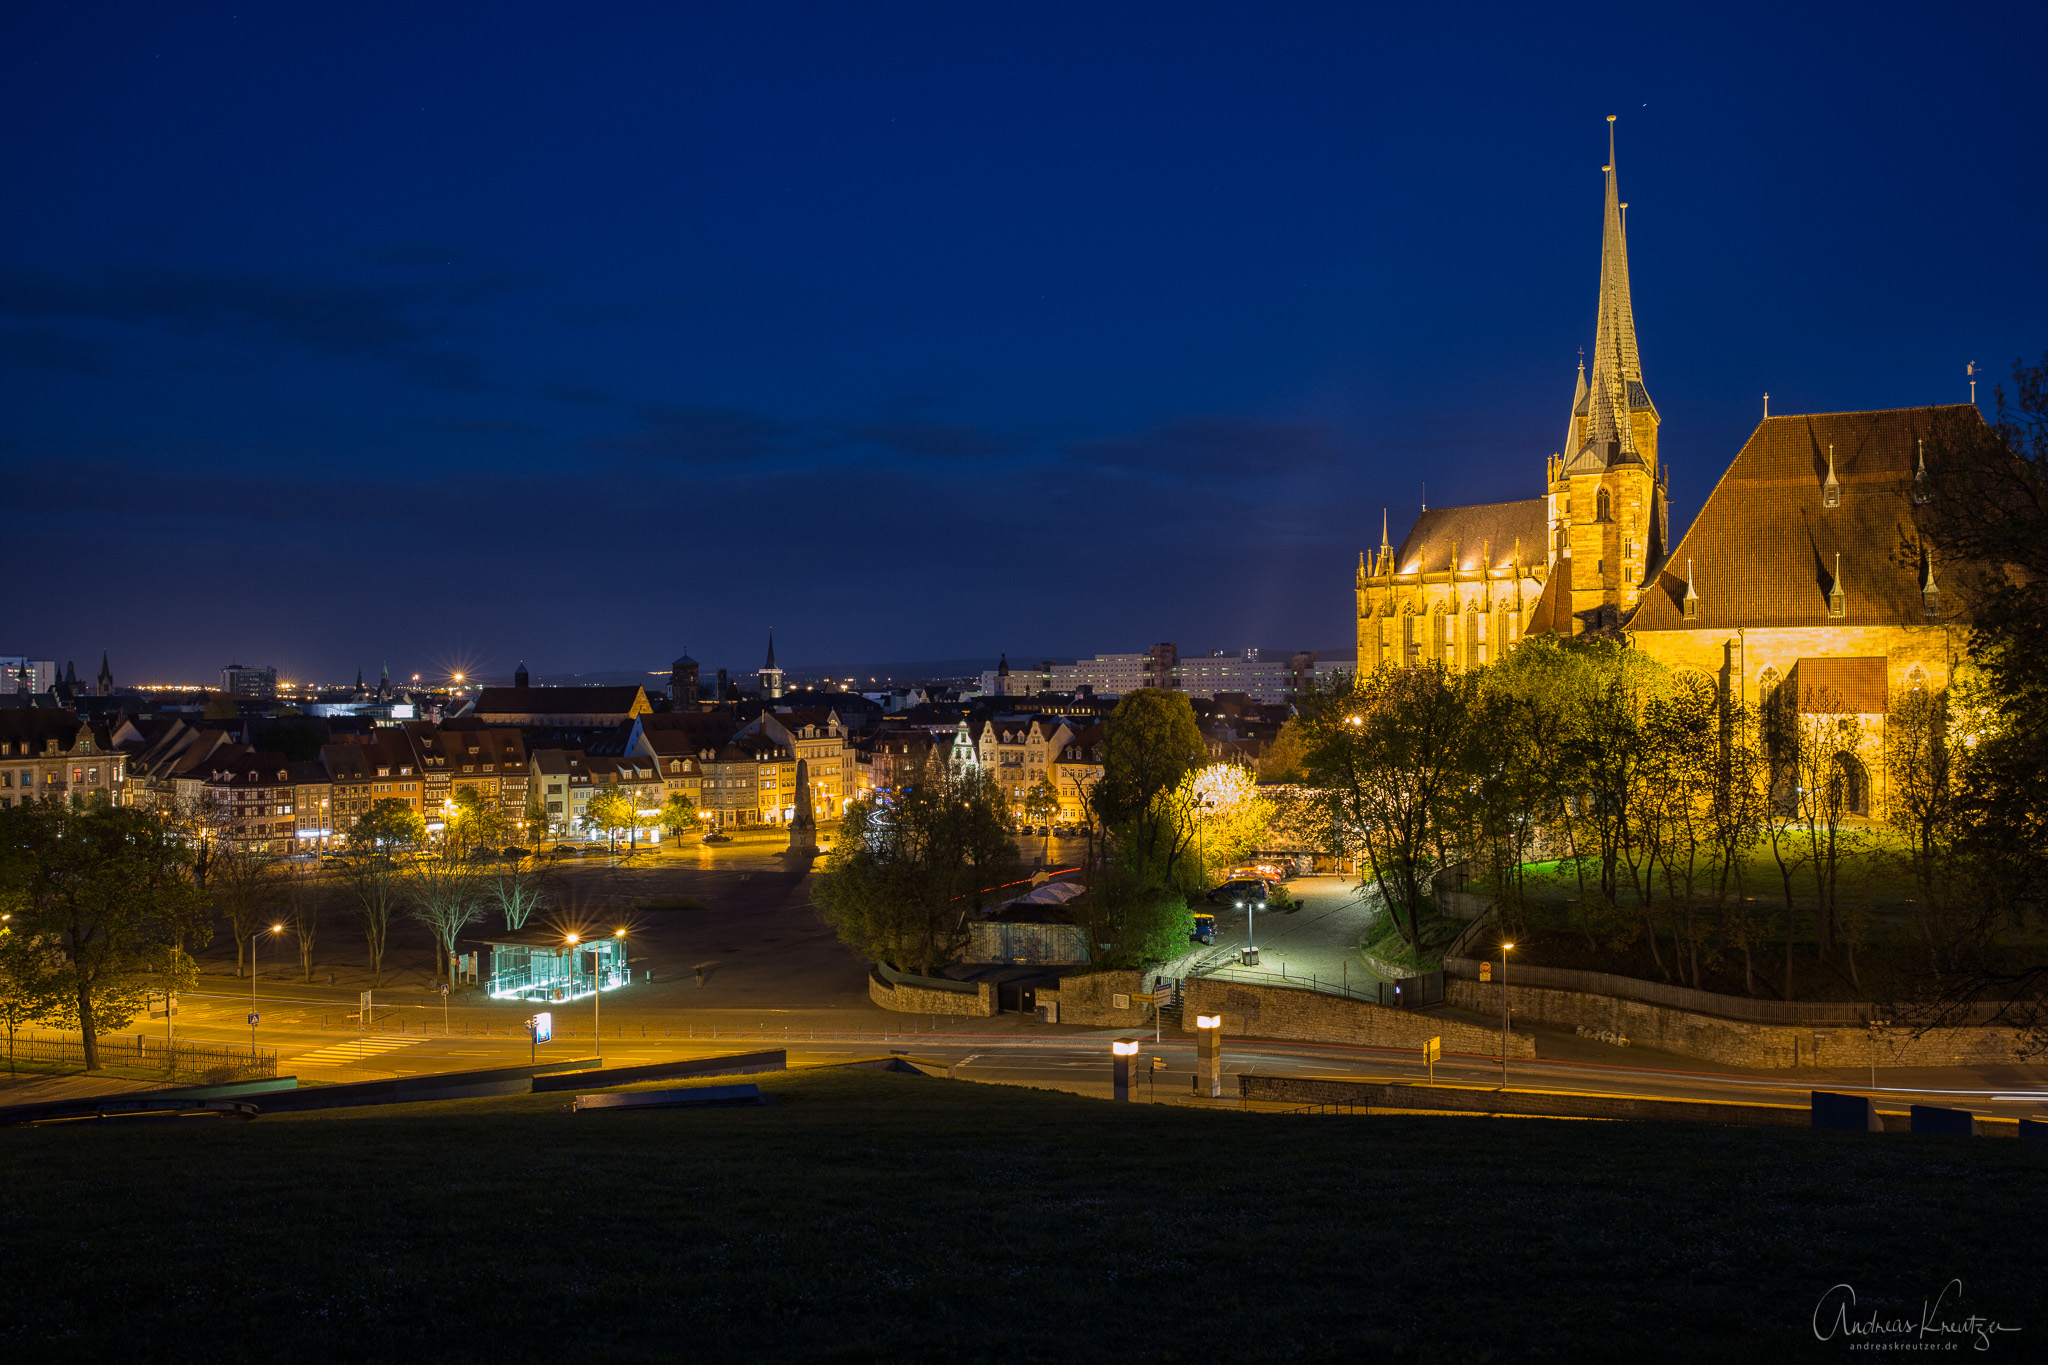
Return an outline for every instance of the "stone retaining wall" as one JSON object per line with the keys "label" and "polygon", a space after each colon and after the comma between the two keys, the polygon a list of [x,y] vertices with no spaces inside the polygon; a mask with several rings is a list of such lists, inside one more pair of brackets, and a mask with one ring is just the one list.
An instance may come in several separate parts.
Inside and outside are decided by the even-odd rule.
{"label": "stone retaining wall", "polygon": [[[1193,1032],[1197,1014],[1222,1014],[1225,1035],[1338,1043],[1417,1050],[1431,1037],[1442,1037],[1445,1052],[1499,1056],[1500,1032],[1430,1014],[1385,1007],[1366,1001],[1309,990],[1191,977],[1184,983],[1183,1029]],[[1509,1056],[1526,1058],[1536,1056],[1533,1038],[1523,1032],[1510,1034]]]}
{"label": "stone retaining wall", "polygon": [[994,985],[986,982],[978,983],[973,992],[959,992],[904,983],[890,983],[871,969],[868,984],[870,999],[882,1008],[895,1011],[933,1015],[988,1017],[998,1012]]}
{"label": "stone retaining wall", "polygon": [[[1153,1007],[1138,1003],[1136,996],[1152,989],[1153,974],[1129,970],[1107,970],[1063,977],[1057,990],[1039,989],[1034,997],[1040,1005],[1058,1003],[1058,1022],[1083,1026],[1153,1028]],[[1126,1008],[1116,1009],[1113,998],[1118,995],[1124,995],[1130,1002]]]}
{"label": "stone retaining wall", "polygon": [[[1974,1066],[2022,1062],[2019,1031],[2002,1027],[1940,1029],[1916,1038],[1908,1027],[1878,1029],[1874,1052],[1867,1028],[1766,1025],[1725,1019],[1618,997],[1510,984],[1510,1006],[1518,1020],[1569,1028],[1584,1026],[1616,1032],[1639,1045],[1726,1064],[1762,1069],[1805,1067],[1861,1067],[1876,1066]],[[1501,1007],[1500,984],[1446,978],[1446,1003],[1462,1009],[1497,1014]]]}
{"label": "stone retaining wall", "polygon": [[1239,1076],[1240,1096],[1248,1100],[1310,1104],[1334,1104],[1397,1110],[1614,1119],[1665,1120],[1727,1124],[1807,1128],[1811,1123],[1809,1107],[1493,1089],[1470,1087],[1335,1081],[1248,1074]]}

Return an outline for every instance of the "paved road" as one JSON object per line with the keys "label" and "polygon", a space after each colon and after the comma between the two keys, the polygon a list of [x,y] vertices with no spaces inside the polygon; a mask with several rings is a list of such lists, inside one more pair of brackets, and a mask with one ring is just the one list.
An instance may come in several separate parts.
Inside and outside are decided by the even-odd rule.
{"label": "paved road", "polygon": [[[1048,1028],[1011,1016],[949,1023],[873,1010],[705,1011],[671,1017],[622,1009],[614,996],[600,1048],[607,1064],[622,1065],[772,1046],[787,1047],[792,1066],[840,1061],[898,1050],[950,1067],[956,1078],[1108,1095],[1110,1040],[1138,1036],[1164,1064],[1146,1087],[1162,1101],[1188,1099],[1194,1068],[1193,1038],[1168,1032],[1156,1042],[1150,1032]],[[1742,1072],[1679,1059],[1640,1055],[1612,1062],[1587,1056],[1514,1060],[1506,1073],[1510,1084],[1614,1094],[1803,1104],[1814,1087],[1872,1094],[1893,1105],[1917,1102],[1962,1105],[1999,1116],[2048,1118],[2048,1067],[1890,1070],[1872,1087],[1867,1073],[1853,1071]],[[281,1051],[280,1073],[333,1082],[517,1064],[529,1058],[525,1035],[444,1033],[414,1028],[402,1033],[293,1027],[263,1030],[262,1042]],[[1417,1081],[1426,1075],[1420,1057],[1411,1051],[1251,1039],[1225,1040],[1224,1071],[1368,1080]],[[574,1005],[558,1014],[557,1041],[536,1051],[540,1060],[577,1060],[594,1055],[588,1018]],[[1498,1059],[1450,1053],[1436,1068],[1437,1079],[1460,1084],[1499,1085],[1503,1075]],[[244,1041],[248,1032],[224,1022],[199,1023],[195,1015],[180,1026],[185,1038]]]}

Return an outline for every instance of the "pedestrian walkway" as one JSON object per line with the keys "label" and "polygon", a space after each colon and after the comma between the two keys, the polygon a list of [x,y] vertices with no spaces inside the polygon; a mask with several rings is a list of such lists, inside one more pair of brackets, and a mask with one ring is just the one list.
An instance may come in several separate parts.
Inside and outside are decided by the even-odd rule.
{"label": "pedestrian walkway", "polygon": [[330,1045],[289,1059],[286,1065],[293,1067],[344,1067],[354,1065],[367,1058],[399,1049],[414,1046],[426,1040],[422,1037],[397,1037],[377,1035]]}

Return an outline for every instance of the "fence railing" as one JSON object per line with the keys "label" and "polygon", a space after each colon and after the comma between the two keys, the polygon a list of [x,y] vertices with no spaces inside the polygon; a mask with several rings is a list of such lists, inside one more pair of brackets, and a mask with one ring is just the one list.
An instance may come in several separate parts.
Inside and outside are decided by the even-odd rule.
{"label": "fence railing", "polygon": [[[1670,984],[1597,972],[1509,963],[1509,985],[1566,990],[1628,999],[1746,1022],[1787,1025],[1860,1026],[1872,1020],[1899,1022],[1890,1008],[1869,1002],[1773,1001],[1731,996]],[[1478,980],[1481,963],[1478,959],[1446,956],[1445,974],[1469,980]],[[1963,1024],[1988,1022],[2001,1008],[1996,1003],[1978,1004],[1954,1021]]]}
{"label": "fence railing", "polygon": [[[102,1035],[97,1041],[100,1065],[160,1072],[169,1078],[222,1081],[274,1077],[277,1073],[277,1050],[270,1048],[178,1041],[168,1043],[136,1034]],[[85,1064],[84,1042],[75,1036],[17,1033],[9,1050],[2,1035],[0,1045],[13,1061],[40,1065],[81,1066]]]}
{"label": "fence railing", "polygon": [[1376,982],[1371,986],[1352,986],[1341,979],[1335,982],[1322,980],[1316,974],[1282,976],[1272,971],[1247,968],[1235,965],[1220,964],[1190,971],[1189,975],[1215,980],[1312,991],[1355,999],[1377,1004],[1380,1000]]}

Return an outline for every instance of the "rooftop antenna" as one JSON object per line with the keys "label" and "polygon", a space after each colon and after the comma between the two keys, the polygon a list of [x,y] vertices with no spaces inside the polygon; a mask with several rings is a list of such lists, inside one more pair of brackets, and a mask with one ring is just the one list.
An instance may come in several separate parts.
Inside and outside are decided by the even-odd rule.
{"label": "rooftop antenna", "polygon": [[1422,484],[1422,499],[1421,510],[1427,512],[1426,491],[1426,480]]}
{"label": "rooftop antenna", "polygon": [[1763,395],[1763,415],[1766,420],[1769,416],[1769,395],[1767,391]]}
{"label": "rooftop antenna", "polygon": [[1975,393],[1977,382],[1975,378],[1975,361],[1970,361],[1966,367],[1966,375],[1970,377],[1970,401],[1973,406],[1977,403]]}

